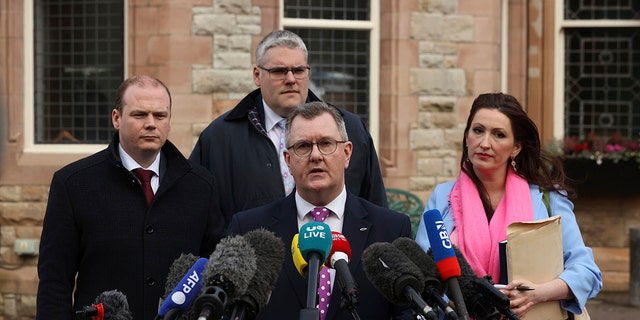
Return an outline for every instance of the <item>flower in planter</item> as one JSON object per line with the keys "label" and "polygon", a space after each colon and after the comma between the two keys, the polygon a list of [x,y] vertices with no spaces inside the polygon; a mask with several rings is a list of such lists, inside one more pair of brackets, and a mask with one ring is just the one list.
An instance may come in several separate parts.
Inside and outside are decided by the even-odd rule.
{"label": "flower in planter", "polygon": [[554,155],[565,158],[581,158],[594,160],[598,165],[602,164],[603,160],[609,160],[615,163],[622,161],[636,161],[640,166],[640,144],[638,140],[630,140],[625,138],[618,132],[605,140],[591,131],[584,140],[580,140],[579,137],[574,135],[565,137],[561,144],[559,141],[553,141],[546,146],[547,151]]}

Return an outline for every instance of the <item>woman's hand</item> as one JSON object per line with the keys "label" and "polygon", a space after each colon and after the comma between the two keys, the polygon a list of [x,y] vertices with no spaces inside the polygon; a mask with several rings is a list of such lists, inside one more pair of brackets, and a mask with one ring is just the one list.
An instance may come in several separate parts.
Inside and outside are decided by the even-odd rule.
{"label": "woman's hand", "polygon": [[[535,284],[530,281],[521,279],[517,279],[512,281],[508,284],[506,289],[499,289],[510,299],[510,307],[515,314],[520,318],[523,319],[528,311],[536,304],[543,302],[555,300],[570,299],[574,296],[564,281],[560,279],[555,279],[551,281],[539,284]],[[532,288],[535,290],[516,290],[517,286],[527,286]]]}

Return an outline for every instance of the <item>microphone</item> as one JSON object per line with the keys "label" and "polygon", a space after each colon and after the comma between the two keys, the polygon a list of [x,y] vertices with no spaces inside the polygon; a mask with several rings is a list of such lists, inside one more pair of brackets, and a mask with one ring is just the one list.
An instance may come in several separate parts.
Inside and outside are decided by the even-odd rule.
{"label": "microphone", "polygon": [[457,320],[458,316],[455,312],[443,298],[442,295],[443,291],[442,284],[440,281],[440,275],[432,257],[426,253],[418,243],[412,239],[404,237],[399,237],[391,243],[407,256],[414,264],[420,268],[425,278],[425,289],[422,294],[428,304],[433,305],[438,305],[447,315],[452,320]]}
{"label": "microphone", "polygon": [[235,301],[246,292],[249,282],[254,276],[257,269],[255,251],[244,237],[239,236],[227,237],[220,240],[205,266],[203,274],[203,287],[200,294],[194,302],[194,306],[195,314],[198,314],[198,320],[205,320],[220,319],[222,316],[227,303]]}
{"label": "microphone", "polygon": [[91,306],[86,306],[79,310],[77,310],[75,314],[77,319],[85,319],[89,318],[93,320],[132,320],[133,318],[129,310],[128,300],[124,294],[117,290],[111,290],[99,294]]}
{"label": "microphone", "polygon": [[295,234],[292,240],[291,246],[292,258],[295,267],[298,272],[301,276],[305,278],[307,277],[308,265],[307,261],[303,257],[300,251],[299,246],[299,234]]}
{"label": "microphone", "polygon": [[461,274],[459,281],[465,302],[469,309],[470,315],[479,320],[500,320],[502,315],[511,320],[520,320],[514,312],[510,309],[510,303],[509,298],[493,286],[490,274],[483,278],[478,278],[466,259],[460,251],[454,245],[454,250],[459,262],[461,269]]}
{"label": "microphone", "polygon": [[438,318],[436,314],[433,310],[422,298],[419,293],[424,289],[425,278],[419,268],[411,261],[397,248],[390,243],[380,242],[375,242],[365,249],[362,255],[363,266],[366,276],[370,281],[387,300],[395,304],[400,305],[412,304],[417,307],[420,313],[428,319],[435,320]]}
{"label": "microphone", "polygon": [[[169,285],[175,283],[174,289],[167,294],[165,299],[159,309],[156,320],[164,319],[166,320],[172,319],[177,319],[180,315],[185,314],[193,302],[197,298],[202,286],[203,272],[208,261],[206,258],[198,258],[191,254],[182,254],[179,258],[175,260],[170,269],[167,279],[167,284],[165,289],[170,288]],[[196,260],[188,270],[184,271],[185,266],[188,267],[188,262],[195,258]],[[176,283],[175,279],[181,274],[184,276]]]}
{"label": "microphone", "polygon": [[342,289],[343,301],[345,307],[349,310],[356,311],[355,310],[359,303],[358,298],[358,290],[357,285],[350,272],[348,264],[352,254],[350,244],[344,235],[340,232],[332,231],[332,246],[329,257],[325,263],[325,266],[335,268],[338,280],[338,281]]}
{"label": "microphone", "polygon": [[310,222],[303,225],[300,229],[298,239],[298,247],[303,259],[308,262],[307,272],[307,302],[306,309],[301,310],[300,318],[316,318],[319,311],[316,306],[317,304],[317,293],[320,268],[326,259],[332,247],[332,240],[330,227],[326,224],[321,222]]}
{"label": "microphone", "polygon": [[260,267],[260,274],[257,271],[249,283],[245,294],[240,297],[234,304],[233,308],[229,317],[230,320],[241,320],[243,319],[254,320],[260,311],[268,302],[273,288],[281,270],[284,259],[284,243],[280,238],[276,237],[274,233],[265,229],[258,229],[246,233],[244,237],[254,249],[256,256],[256,265]]}
{"label": "microphone", "polygon": [[461,274],[460,266],[453,249],[453,245],[450,240],[440,212],[436,209],[432,209],[424,212],[423,219],[425,225],[434,259],[436,266],[439,271],[442,280],[447,282],[448,292],[456,307],[458,315],[462,320],[470,320],[468,312],[462,294],[458,280]]}

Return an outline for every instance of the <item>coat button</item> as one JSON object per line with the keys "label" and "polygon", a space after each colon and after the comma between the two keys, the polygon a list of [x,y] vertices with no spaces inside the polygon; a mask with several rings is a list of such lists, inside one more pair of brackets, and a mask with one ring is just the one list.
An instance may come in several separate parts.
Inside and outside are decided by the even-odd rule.
{"label": "coat button", "polygon": [[154,286],[155,284],[155,279],[151,277],[150,277],[146,279],[146,282],[147,286]]}
{"label": "coat button", "polygon": [[151,225],[147,225],[146,229],[146,233],[150,234],[154,233],[154,227]]}

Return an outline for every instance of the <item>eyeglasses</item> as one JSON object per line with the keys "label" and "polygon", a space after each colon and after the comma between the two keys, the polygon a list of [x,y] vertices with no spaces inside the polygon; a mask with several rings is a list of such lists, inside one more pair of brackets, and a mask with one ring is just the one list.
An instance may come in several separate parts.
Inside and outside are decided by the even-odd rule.
{"label": "eyeglasses", "polygon": [[294,153],[299,157],[308,157],[312,152],[313,146],[316,145],[320,153],[324,155],[329,155],[334,153],[337,149],[338,143],[345,143],[349,140],[339,141],[332,138],[322,138],[316,142],[306,141],[301,141],[297,142],[292,145],[288,146],[287,149],[293,149]]}
{"label": "eyeglasses", "polygon": [[288,72],[292,71],[292,73],[296,79],[304,79],[308,77],[310,68],[309,66],[289,68],[278,67],[276,68],[267,68],[260,66],[257,67],[268,72],[270,79],[275,80],[283,80],[287,78]]}

